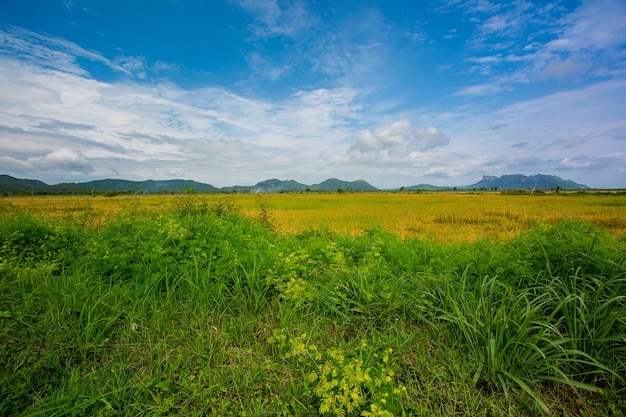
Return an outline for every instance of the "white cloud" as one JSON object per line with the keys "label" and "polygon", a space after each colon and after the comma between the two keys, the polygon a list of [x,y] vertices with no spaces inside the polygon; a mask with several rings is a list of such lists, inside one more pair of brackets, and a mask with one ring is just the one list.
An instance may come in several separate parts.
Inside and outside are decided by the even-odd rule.
{"label": "white cloud", "polygon": [[394,150],[403,144],[407,140],[410,133],[410,123],[405,120],[398,121],[390,125],[380,127],[371,132],[369,129],[362,130],[354,134],[350,148],[350,152],[354,155],[356,159],[373,159],[378,155],[382,155]]}
{"label": "white cloud", "polygon": [[425,129],[416,129],[414,133],[414,143],[419,151],[424,152],[437,147],[449,145],[450,141],[450,137],[444,134],[439,131],[434,127],[429,127]]}
{"label": "white cloud", "polygon": [[381,126],[373,130],[366,129],[356,132],[352,137],[352,141],[346,156],[335,157],[334,163],[385,161],[395,161],[410,160],[417,157],[422,153],[429,151],[435,148],[449,145],[450,137],[440,132],[434,127],[412,129],[409,120],[400,120],[391,124]]}
{"label": "white cloud", "polygon": [[502,55],[498,54],[500,55],[485,56],[479,57],[472,57],[468,58],[469,63],[470,62],[481,63],[481,64],[488,63],[498,63],[502,61]]}
{"label": "white cloud", "polygon": [[503,86],[496,83],[485,83],[487,84],[482,84],[465,87],[457,91],[454,95],[461,96],[482,96],[494,94],[499,93],[507,89]]}
{"label": "white cloud", "polygon": [[[319,77],[325,80],[324,86],[372,86],[372,77],[380,78],[385,72],[390,58],[387,54],[391,48],[388,40],[394,29],[386,23],[386,18],[377,7],[357,7],[344,16],[328,19],[310,10],[304,1],[254,0],[231,0],[229,1],[250,15],[254,21],[247,27],[251,35],[248,49],[242,51],[250,72],[247,85],[258,86],[261,82],[300,78],[305,74],[313,79]],[[408,37],[411,42],[421,42],[427,39],[418,24],[415,29],[397,37]],[[276,38],[289,38],[280,46],[276,46]]]}
{"label": "white cloud", "polygon": [[411,31],[406,34],[406,36],[412,44],[420,44],[425,42],[429,39],[425,29],[426,23],[419,21],[415,22]]}
{"label": "white cloud", "polygon": [[61,71],[81,75],[87,75],[86,71],[78,64],[77,58],[83,58],[100,63],[116,71],[127,73],[125,69],[113,63],[99,53],[85,49],[72,42],[59,38],[43,35],[12,26],[1,26],[0,31],[0,57],[17,58],[21,61],[44,68],[50,68]]}
{"label": "white cloud", "polygon": [[592,65],[591,61],[586,57],[584,58],[580,56],[572,56],[563,59],[559,58],[552,58],[537,76],[540,79],[548,79],[553,78],[562,79],[569,76],[576,76],[578,77],[582,74],[586,73],[587,71]]}
{"label": "white cloud", "polygon": [[32,168],[31,164],[26,162],[10,156],[0,155],[0,162],[2,166],[6,169],[10,169],[24,172]]}
{"label": "white cloud", "polygon": [[447,33],[444,37],[444,39],[449,40],[456,38],[458,35],[458,29],[454,28],[453,28],[449,30],[448,35]]}
{"label": "white cloud", "polygon": [[[476,21],[475,33],[469,44],[471,56],[467,57],[466,62],[481,64],[470,68],[470,73],[482,76],[482,82],[461,89],[455,94],[462,96],[477,96],[498,94],[538,80],[571,78],[580,80],[603,76],[625,74],[626,66],[622,49],[626,44],[626,33],[623,28],[626,17],[626,3],[619,0],[586,0],[576,9],[568,13],[561,7],[550,4],[540,7],[533,6],[523,0],[496,7],[478,6],[466,8]],[[498,53],[504,49],[518,51],[504,55]]]}
{"label": "white cloud", "polygon": [[546,44],[547,50],[570,53],[586,50],[593,50],[597,51],[618,48],[626,44],[626,33],[624,29],[624,23],[626,16],[626,3],[620,0],[585,0],[579,9],[565,18],[565,29],[559,38]]}
{"label": "white cloud", "polygon": [[295,37],[300,35],[315,26],[318,21],[318,17],[308,11],[305,2],[299,0],[293,1],[263,0],[232,0],[230,1],[254,17],[254,20],[250,27],[251,32],[258,38],[262,39],[277,36]]}
{"label": "white cloud", "polygon": [[93,168],[87,159],[74,151],[67,149],[59,149],[51,152],[46,155],[40,156],[33,156],[23,160],[10,156],[0,155],[0,161],[5,168],[26,172],[41,171],[56,171],[86,174],[93,172]]}
{"label": "white cloud", "polygon": [[142,56],[126,56],[122,55],[114,58],[114,64],[126,70],[127,74],[142,79],[146,79],[146,58]]}
{"label": "white cloud", "polygon": [[588,168],[591,166],[592,162],[589,158],[578,158],[574,159],[566,158],[559,162],[562,169],[573,169],[578,170],[582,168]]}
{"label": "white cloud", "polygon": [[162,61],[156,61],[152,66],[154,70],[155,71],[159,73],[174,73],[180,70],[181,66],[180,64]]}
{"label": "white cloud", "polygon": [[87,160],[76,152],[68,149],[59,149],[51,152],[43,157],[29,157],[26,162],[32,165],[33,169],[41,169],[58,170],[76,172],[87,174],[93,172],[93,168]]}
{"label": "white cloud", "polygon": [[254,73],[262,78],[274,81],[280,78],[292,70],[291,66],[289,64],[283,63],[276,64],[271,60],[265,57],[260,53],[256,51],[250,51],[244,55],[249,67]]}
{"label": "white cloud", "polygon": [[[337,84],[342,85],[372,87],[372,78],[380,82],[383,75],[390,72],[389,39],[392,34],[392,29],[387,23],[385,17],[378,9],[355,9],[353,14],[347,16],[331,28],[318,31],[316,37],[307,45],[308,51],[303,56],[306,64],[310,64],[311,68],[316,72],[332,78]],[[402,64],[398,61],[395,65]]]}
{"label": "white cloud", "polygon": [[623,29],[626,18],[626,4],[618,0],[585,1],[580,7],[572,13],[564,17],[562,23],[564,28],[555,39],[547,43],[536,55],[533,71],[537,71],[540,78],[561,78],[572,75],[577,76],[589,75],[604,76],[609,72],[626,73],[622,48],[626,45],[626,34]]}

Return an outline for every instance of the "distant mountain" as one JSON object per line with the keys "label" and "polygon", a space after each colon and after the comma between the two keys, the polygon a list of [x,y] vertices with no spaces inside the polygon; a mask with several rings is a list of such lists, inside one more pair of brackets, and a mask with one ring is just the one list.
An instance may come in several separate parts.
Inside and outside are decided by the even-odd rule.
{"label": "distant mountain", "polygon": [[6,175],[0,175],[0,192],[7,193],[25,194],[33,192],[40,194],[86,193],[94,191],[109,191],[143,193],[148,194],[167,192],[183,192],[192,189],[196,192],[218,192],[219,189],[211,185],[201,183],[189,180],[176,180],[156,181],[152,180],[142,181],[133,181],[118,179],[109,179],[92,181],[81,183],[62,183],[54,185],[49,185],[43,182],[37,180],[19,179]]}
{"label": "distant mountain", "polygon": [[408,187],[404,187],[404,190],[411,191],[417,190],[436,191],[449,190],[453,187],[443,186],[436,186],[428,184],[419,184],[417,185],[410,186]]}
{"label": "distant mountain", "polygon": [[36,192],[40,192],[50,186],[43,182],[38,180],[22,179],[15,178],[11,176],[7,175],[0,175],[0,191],[7,193],[15,193]]}
{"label": "distant mountain", "polygon": [[345,181],[334,178],[330,178],[318,184],[314,184],[310,186],[311,191],[337,191],[338,189],[342,189],[345,191],[378,191],[378,189],[370,184],[363,180],[359,180],[350,182]]}
{"label": "distant mountain", "polygon": [[107,191],[133,191],[140,194],[152,194],[166,192],[184,192],[192,189],[196,192],[216,192],[220,190],[212,185],[205,184],[190,180],[171,180],[157,181],[153,180],[139,181],[134,181],[115,179],[105,179],[76,184],[80,188],[88,190]]}
{"label": "distant mountain", "polygon": [[270,179],[258,183],[252,188],[251,192],[262,193],[292,192],[304,191],[308,188],[310,188],[306,185],[292,180],[285,181],[276,179]]}
{"label": "distant mountain", "polygon": [[[197,193],[230,192],[248,193],[246,192],[267,193],[313,191],[334,192],[340,189],[346,191],[379,191],[375,187],[363,180],[348,182],[333,177],[320,183],[309,186],[293,180],[268,179],[260,182],[253,186],[234,186],[218,188],[211,185],[182,179],[158,181],[153,180],[139,181],[132,181],[120,179],[109,179],[92,181],[81,183],[62,183],[54,185],[50,185],[38,180],[20,179],[7,175],[0,175],[0,192],[18,194],[58,194],[102,192],[111,191],[144,194],[169,193],[181,193],[192,190]],[[559,188],[563,190],[582,190],[591,188],[570,180],[565,180],[557,176],[540,174],[528,176],[517,174],[498,177],[485,175],[480,181],[472,185],[455,187],[462,190],[475,189],[497,189],[501,190],[516,189],[535,189],[550,190]],[[439,191],[452,189],[454,187],[419,184],[402,188],[406,190],[418,190]]]}
{"label": "distant mountain", "polygon": [[142,183],[133,181],[118,179],[105,179],[101,180],[98,180],[81,183],[73,183],[61,184],[64,185],[74,185],[78,186],[82,189],[90,190],[105,191],[133,191],[138,189]]}
{"label": "distant mountain", "polygon": [[251,192],[254,188],[254,186],[243,186],[237,185],[235,186],[229,186],[223,187],[219,189],[220,192],[231,193],[247,193]]}
{"label": "distant mountain", "polygon": [[191,180],[173,180],[157,181],[149,180],[143,182],[142,186],[139,190],[139,192],[148,193],[171,192],[184,192],[193,189],[194,192],[206,193],[207,192],[218,192],[219,189],[209,184],[202,183]]}
{"label": "distant mountain", "polygon": [[376,191],[377,189],[365,181],[361,180],[349,182],[333,178],[327,180],[321,183],[309,186],[293,180],[268,179],[260,182],[253,186],[233,186],[218,188],[211,185],[189,180],[173,180],[157,181],[153,180],[139,181],[133,181],[121,179],[109,179],[90,181],[82,183],[63,183],[52,185],[36,180],[19,179],[6,175],[0,175],[0,192],[20,194],[34,193],[41,194],[88,193],[95,191],[100,192],[112,191],[145,194],[168,193],[181,193],[190,190],[200,193],[223,192],[234,192],[245,193],[249,192],[264,193],[315,191],[328,191],[332,192],[342,189],[346,191]]}
{"label": "distant mountain", "polygon": [[537,175],[526,176],[519,174],[513,175],[504,175],[500,177],[484,175],[478,183],[458,188],[467,189],[533,189],[549,190],[559,188],[563,190],[576,190],[589,189],[590,187],[575,182],[570,180],[565,180],[557,176],[537,174]]}

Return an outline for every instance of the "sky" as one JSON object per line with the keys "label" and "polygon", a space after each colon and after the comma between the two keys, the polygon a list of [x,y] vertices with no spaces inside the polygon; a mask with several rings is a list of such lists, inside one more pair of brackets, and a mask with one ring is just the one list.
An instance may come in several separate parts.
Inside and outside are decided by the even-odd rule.
{"label": "sky", "polygon": [[0,173],[54,184],[112,178],[135,180],[191,179],[216,186],[251,185],[266,179],[294,180],[309,185],[334,177],[349,181],[362,179],[381,189],[424,184],[459,186],[474,184],[484,175],[551,174],[597,188],[626,188],[626,0],[545,1],[422,0],[0,0]]}

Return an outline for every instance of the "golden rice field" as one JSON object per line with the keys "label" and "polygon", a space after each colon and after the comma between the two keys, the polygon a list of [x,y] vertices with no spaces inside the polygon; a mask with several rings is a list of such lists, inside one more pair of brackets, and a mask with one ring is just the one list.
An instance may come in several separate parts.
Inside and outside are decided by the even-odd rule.
{"label": "golden rice field", "polygon": [[596,193],[576,194],[570,193],[535,195],[505,195],[497,193],[462,193],[456,192],[410,193],[376,192],[372,193],[350,193],[252,194],[166,195],[141,195],[108,197],[98,196],[11,196],[0,199],[0,214],[19,211],[56,218],[63,221],[75,220],[97,226],[113,215],[124,213],[142,215],[163,213],[187,203],[212,205],[219,204],[235,205],[243,214],[255,217],[266,214],[278,233],[295,233],[311,229],[326,229],[334,232],[358,234],[370,229],[379,227],[403,237],[419,237],[439,242],[470,242],[482,239],[490,240],[515,237],[538,222],[552,224],[563,218],[584,220],[607,229],[614,236],[626,235],[626,193]]}

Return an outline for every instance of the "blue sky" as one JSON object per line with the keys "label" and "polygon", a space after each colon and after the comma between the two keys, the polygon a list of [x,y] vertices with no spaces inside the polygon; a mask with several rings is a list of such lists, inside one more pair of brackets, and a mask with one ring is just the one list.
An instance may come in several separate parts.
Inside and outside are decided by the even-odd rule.
{"label": "blue sky", "polygon": [[468,185],[487,175],[550,173],[595,187],[626,188],[626,3],[622,0],[553,1],[425,0],[302,1],[257,0],[4,0],[0,2],[0,173],[58,183],[108,178],[145,179],[192,179],[217,186],[250,185],[269,178],[290,179],[312,185],[332,176],[347,180],[363,179],[382,189],[425,183],[440,185]]}

